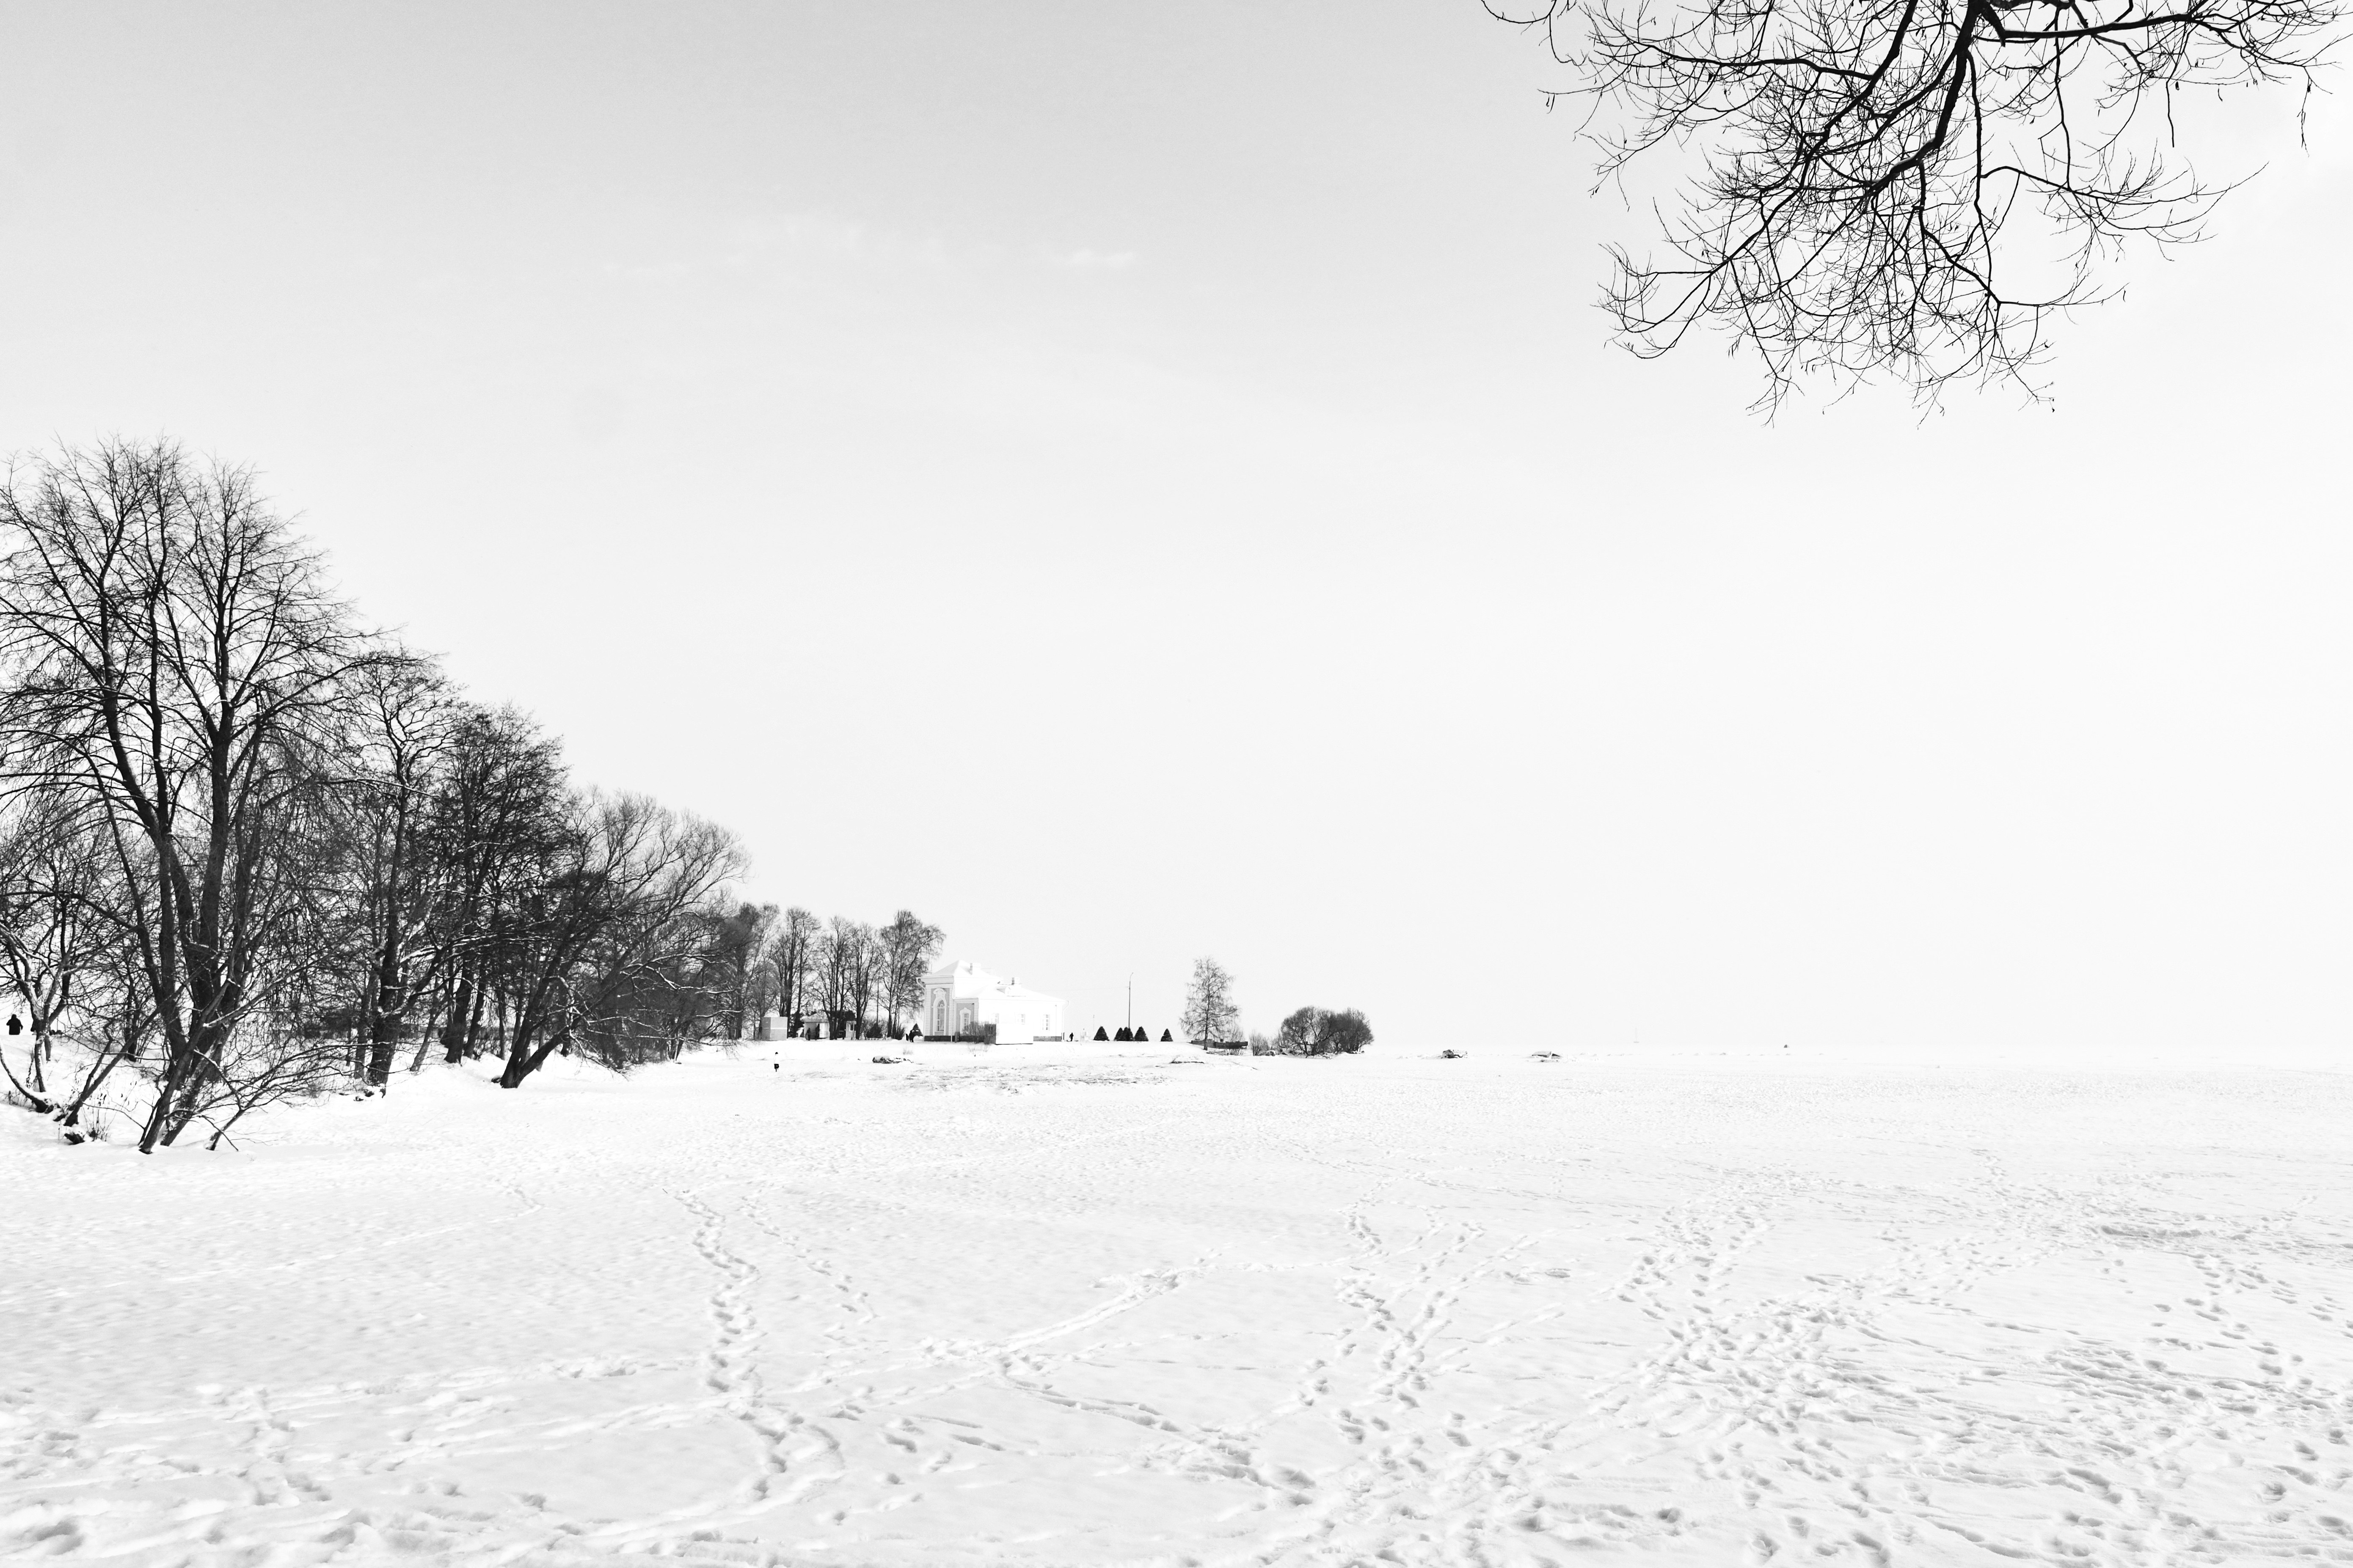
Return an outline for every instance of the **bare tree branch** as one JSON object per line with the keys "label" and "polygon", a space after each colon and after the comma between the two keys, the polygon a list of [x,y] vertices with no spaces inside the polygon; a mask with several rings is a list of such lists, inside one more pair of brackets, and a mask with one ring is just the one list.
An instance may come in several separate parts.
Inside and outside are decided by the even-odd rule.
{"label": "bare tree branch", "polygon": [[[1589,100],[1605,184],[1643,154],[1680,148],[1699,163],[1679,211],[1664,218],[1667,256],[1655,259],[1612,248],[1615,274],[1602,299],[1635,353],[1655,358],[1706,324],[1760,357],[1768,411],[1814,378],[1842,387],[1894,379],[1931,404],[1954,382],[2008,383],[2038,398],[2055,321],[2110,295],[2098,272],[2136,238],[2164,247],[2195,240],[2227,186],[2203,183],[2171,144],[2170,96],[2185,85],[2240,89],[2312,78],[2347,12],[2341,0],[2181,0],[2152,9],[2134,0],[1551,0],[1534,13],[1490,12],[1545,36],[1556,57],[1584,79],[1554,98]],[[2168,110],[2164,136],[2137,111],[2153,93]]]}

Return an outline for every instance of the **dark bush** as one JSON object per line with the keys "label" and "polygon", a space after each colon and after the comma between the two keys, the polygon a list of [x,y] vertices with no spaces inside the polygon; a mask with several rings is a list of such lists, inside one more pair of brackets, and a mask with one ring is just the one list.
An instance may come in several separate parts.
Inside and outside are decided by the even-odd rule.
{"label": "dark bush", "polygon": [[1272,1054],[1314,1056],[1356,1053],[1371,1043],[1374,1036],[1364,1015],[1354,1009],[1332,1012],[1308,1005],[1298,1010],[1284,1020],[1271,1047]]}
{"label": "dark bush", "polygon": [[1168,1029],[1165,1028],[1159,1039],[1161,1043],[1173,1043],[1173,1036]]}
{"label": "dark bush", "polygon": [[1099,1026],[1092,1037],[1095,1042],[1107,1042],[1109,1038],[1104,1026]]}

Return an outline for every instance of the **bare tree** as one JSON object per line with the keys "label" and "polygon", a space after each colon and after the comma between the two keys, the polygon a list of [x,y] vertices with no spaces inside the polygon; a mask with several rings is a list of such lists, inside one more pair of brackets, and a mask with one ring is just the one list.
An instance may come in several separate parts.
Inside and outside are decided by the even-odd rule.
{"label": "bare tree", "polygon": [[866,948],[866,928],[845,914],[834,914],[817,941],[817,1005],[826,1012],[826,1035],[847,1035],[852,1017],[852,996],[857,994],[858,962]]}
{"label": "bare tree", "polygon": [[846,948],[848,1008],[853,1022],[853,1037],[866,1038],[874,1025],[874,1005],[881,995],[885,960],[879,932],[870,924],[855,922],[853,938]]}
{"label": "bare tree", "polygon": [[61,1083],[62,1101],[54,1111],[68,1142],[78,1142],[100,1134],[83,1119],[119,1068],[142,1062],[157,1024],[157,1013],[148,991],[136,942],[118,920],[109,939],[95,949],[73,988],[74,1003],[67,1026],[52,1033],[52,1043],[62,1037],[74,1036],[80,1047],[79,1079],[69,1088]]}
{"label": "bare tree", "polygon": [[365,940],[359,1009],[367,1083],[384,1087],[418,991],[427,952],[442,923],[436,920],[439,906],[459,891],[447,874],[451,866],[434,856],[431,816],[439,784],[438,770],[460,714],[455,695],[439,671],[422,659],[388,658],[361,671],[353,685],[353,744],[345,755],[350,787],[342,792],[350,832],[346,862],[353,880],[352,903]]}
{"label": "bare tree", "polygon": [[712,962],[717,966],[717,980],[723,989],[723,1019],[728,1039],[744,1039],[747,1022],[765,988],[758,974],[768,930],[778,915],[776,906],[744,903],[724,918],[712,933]]}
{"label": "bare tree", "polygon": [[877,994],[881,965],[878,936],[873,927],[838,914],[829,920],[815,942],[816,974],[818,1005],[826,1015],[829,1034],[862,1037],[874,997]]}
{"label": "bare tree", "polygon": [[[112,1068],[111,1059],[74,1063],[56,1085],[58,1035],[76,1021],[88,1027],[114,1015],[109,988],[121,941],[120,900],[108,871],[104,836],[73,801],[53,791],[24,794],[7,804],[0,835],[0,978],[26,1010],[22,1074],[5,1055],[15,1039],[0,1042],[0,1072],[26,1104],[72,1127],[80,1107]],[[94,1047],[101,1058],[120,1053],[123,1038],[100,1032]]]}
{"label": "bare tree", "polygon": [[1335,1012],[1306,1005],[1284,1019],[1270,1049],[1270,1054],[1314,1056],[1359,1053],[1374,1037],[1367,1020],[1360,1011],[1350,1009]]}
{"label": "bare tree", "polygon": [[288,852],[290,831],[323,785],[349,680],[375,654],[324,585],[319,563],[271,512],[245,469],[195,463],[173,446],[113,442],[12,470],[0,491],[0,653],[13,679],[0,696],[0,733],[9,788],[78,801],[103,827],[124,891],[123,914],[164,1039],[167,1055],[139,1148],[172,1142],[195,1113],[207,1084],[228,1069],[230,1043],[256,1001],[257,969],[301,901],[310,858]]}
{"label": "bare tree", "polygon": [[765,956],[771,994],[775,997],[776,1010],[789,1030],[797,1026],[800,1016],[810,1008],[810,991],[816,972],[818,947],[825,931],[822,923],[810,910],[795,906],[785,910],[776,925]]}
{"label": "bare tree", "polygon": [[2136,236],[2163,246],[2195,238],[2222,188],[2201,181],[2175,147],[2176,97],[2184,87],[2247,88],[2300,80],[2306,89],[2345,7],[2336,0],[1553,0],[1514,15],[1488,5],[1497,16],[1542,30],[1584,83],[1555,97],[1588,98],[1600,125],[1601,180],[1614,183],[1643,154],[1682,155],[1698,167],[1680,210],[1666,218],[1667,260],[1639,259],[1621,247],[1603,302],[1638,354],[1662,354],[1704,323],[1760,355],[1770,408],[1811,376],[1840,386],[1891,376],[1930,401],[1953,381],[2010,382],[2039,396],[2033,375],[2060,314],[2108,296],[2097,270]]}
{"label": "bare tree", "polygon": [[525,895],[517,940],[516,1015],[499,1084],[516,1088],[576,1035],[609,1041],[621,1032],[627,1004],[674,954],[682,922],[744,868],[741,844],[725,830],[636,795],[603,795],[590,791],[576,797],[573,821],[539,884]]}
{"label": "bare tree", "polygon": [[940,928],[923,922],[910,910],[901,910],[877,934],[881,949],[882,976],[889,1024],[895,1027],[903,1014],[921,1012],[926,973],[944,945],[945,934]]}
{"label": "bare tree", "polygon": [[1230,976],[1213,958],[1204,957],[1197,959],[1180,1022],[1188,1040],[1207,1044],[1232,1039],[1238,1027],[1239,1011],[1231,999],[1232,981]]}
{"label": "bare tree", "polygon": [[[560,746],[518,710],[468,706],[455,715],[446,742],[427,830],[429,851],[448,890],[435,907],[434,973],[445,1060],[454,1063],[474,1055],[491,995],[517,961],[526,897],[554,864],[573,818]],[[411,1070],[421,1067],[427,1047],[421,1039]]]}
{"label": "bare tree", "polygon": [[608,949],[612,961],[591,971],[575,989],[576,1016],[569,1038],[593,1058],[618,1072],[649,1060],[676,1060],[687,1045],[711,1037],[723,1026],[739,988],[731,952],[733,916],[723,899],[712,897],[660,921],[638,942]]}

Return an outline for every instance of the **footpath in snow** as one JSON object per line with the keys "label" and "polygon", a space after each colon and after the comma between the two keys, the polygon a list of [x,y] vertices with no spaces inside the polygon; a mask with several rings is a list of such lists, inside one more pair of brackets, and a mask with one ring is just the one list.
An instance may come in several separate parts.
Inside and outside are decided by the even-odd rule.
{"label": "footpath in snow", "polygon": [[716,1052],[623,1079],[554,1074],[510,1094],[459,1068],[399,1080],[390,1101],[302,1107],[259,1122],[237,1153],[60,1147],[28,1116],[0,1123],[0,1556],[142,1564],[771,1563],[842,1564],[2229,1563],[2353,1558],[2353,1078],[2284,1071],[2006,1071],[1534,1059],[1490,1047],[1461,1059],[1201,1060],[1166,1047],[922,1048],[907,1066],[875,1066],[872,1045]]}

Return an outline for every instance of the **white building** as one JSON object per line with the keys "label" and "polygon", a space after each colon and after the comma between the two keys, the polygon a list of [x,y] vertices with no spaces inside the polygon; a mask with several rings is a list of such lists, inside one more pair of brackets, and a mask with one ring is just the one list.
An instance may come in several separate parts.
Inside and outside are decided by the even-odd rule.
{"label": "white building", "polygon": [[925,976],[925,1000],[920,1026],[926,1036],[953,1036],[995,1023],[998,1043],[1021,1043],[1041,1038],[1060,1038],[1065,1034],[1063,999],[1022,987],[1016,980],[1002,979],[968,962],[947,962]]}

